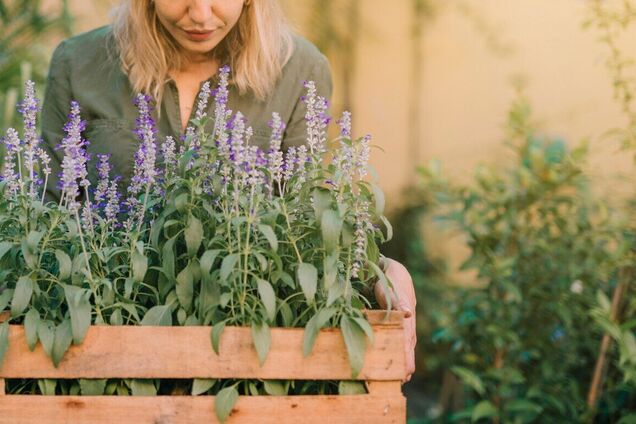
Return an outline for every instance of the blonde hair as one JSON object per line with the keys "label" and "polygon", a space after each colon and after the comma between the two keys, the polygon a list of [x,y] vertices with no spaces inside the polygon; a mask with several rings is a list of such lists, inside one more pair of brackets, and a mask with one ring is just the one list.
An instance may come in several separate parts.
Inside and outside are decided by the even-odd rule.
{"label": "blonde hair", "polygon": [[[232,83],[236,85],[241,95],[251,89],[257,99],[264,100],[271,92],[285,65],[293,53],[293,40],[291,30],[279,5],[277,0],[252,0],[247,2],[237,23],[211,54],[223,63],[229,64],[232,70]],[[122,0],[119,6],[114,10],[112,28],[123,70],[128,76],[134,91],[151,94],[160,105],[165,82],[169,80],[169,71],[181,69],[182,59],[179,45],[159,21],[152,0]]]}

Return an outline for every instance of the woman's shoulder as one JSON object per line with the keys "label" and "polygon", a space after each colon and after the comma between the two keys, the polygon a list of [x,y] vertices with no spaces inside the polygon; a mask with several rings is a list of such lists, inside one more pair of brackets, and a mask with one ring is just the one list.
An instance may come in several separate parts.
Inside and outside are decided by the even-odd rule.
{"label": "woman's shoulder", "polygon": [[62,41],[56,48],[53,54],[53,61],[62,60],[75,66],[103,64],[112,58],[113,48],[115,44],[110,25],[106,25],[73,36]]}
{"label": "woman's shoulder", "polygon": [[292,41],[293,49],[290,57],[284,68],[284,71],[307,75],[308,76],[312,74],[319,73],[329,72],[329,65],[326,56],[320,51],[316,45],[304,37],[296,33],[292,33]]}

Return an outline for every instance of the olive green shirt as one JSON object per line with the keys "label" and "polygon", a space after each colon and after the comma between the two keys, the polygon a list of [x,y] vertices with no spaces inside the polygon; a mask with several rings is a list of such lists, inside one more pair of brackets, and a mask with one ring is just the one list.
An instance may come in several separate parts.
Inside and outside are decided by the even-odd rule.
{"label": "olive green shirt", "polygon": [[[65,135],[63,128],[70,110],[70,101],[75,100],[80,103],[82,117],[86,122],[84,137],[89,143],[87,149],[91,156],[89,164],[89,179],[95,188],[97,154],[111,154],[112,176],[121,175],[120,192],[124,195],[133,173],[134,156],[139,144],[133,132],[138,111],[133,104],[135,94],[127,76],[123,71],[118,57],[116,44],[109,25],[63,40],[54,51],[49,70],[42,111],[42,129],[43,147],[51,157],[51,174],[47,190],[47,199],[58,201],[60,194],[57,184],[64,152],[55,149]],[[302,37],[294,35],[294,52],[284,67],[272,93],[265,101],[259,101],[250,91],[240,96],[235,86],[230,85],[228,107],[235,112],[241,111],[253,129],[253,136],[250,143],[266,149],[269,142],[270,130],[268,124],[274,112],[278,112],[286,126],[283,141],[283,149],[293,145],[300,145],[306,143],[305,104],[300,99],[304,92],[304,81],[312,80],[316,82],[318,94],[330,99],[332,91],[332,80],[328,62],[315,46]],[[182,130],[177,87],[173,81],[167,81],[161,105],[161,118],[157,119],[156,110],[153,117],[157,120],[158,146],[170,134],[179,144]],[[208,115],[213,116],[214,104],[212,98],[208,105]],[[218,81],[218,74],[208,79],[214,89]]]}

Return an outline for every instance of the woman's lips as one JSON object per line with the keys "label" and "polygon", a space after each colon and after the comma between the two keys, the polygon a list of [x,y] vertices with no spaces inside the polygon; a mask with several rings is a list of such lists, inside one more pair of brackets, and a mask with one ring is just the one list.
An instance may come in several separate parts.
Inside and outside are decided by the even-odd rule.
{"label": "woman's lips", "polygon": [[216,30],[206,31],[191,31],[183,30],[186,35],[190,40],[195,41],[203,41],[207,40],[213,35]]}

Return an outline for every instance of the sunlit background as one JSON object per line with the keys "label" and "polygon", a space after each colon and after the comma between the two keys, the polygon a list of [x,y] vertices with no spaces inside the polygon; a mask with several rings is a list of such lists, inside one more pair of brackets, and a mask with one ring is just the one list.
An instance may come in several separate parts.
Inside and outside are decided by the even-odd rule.
{"label": "sunlit background", "polygon": [[[352,111],[356,135],[371,134],[378,148],[372,155],[397,234],[387,252],[406,264],[412,272],[418,292],[419,341],[416,374],[406,386],[410,423],[490,419],[494,422],[533,422],[540,416],[582,418],[602,331],[589,325],[589,347],[578,351],[587,373],[570,376],[571,384],[552,400],[537,400],[530,391],[563,381],[542,382],[533,388],[523,366],[507,368],[496,361],[509,339],[500,341],[493,357],[471,358],[459,353],[470,338],[449,335],[454,320],[471,319],[457,310],[460,295],[446,292],[456,287],[481,287],[488,282],[474,271],[458,271],[471,252],[465,235],[445,231],[433,222],[431,198],[419,168],[438,160],[444,176],[458,184],[471,184],[480,163],[500,171],[515,166],[515,153],[505,142],[509,133],[508,112],[521,95],[532,110],[532,121],[540,134],[573,148],[586,139],[589,144],[588,160],[582,167],[591,183],[588,195],[610,206],[620,206],[620,201],[633,197],[634,151],[623,150],[615,129],[634,129],[634,114],[624,106],[632,100],[616,97],[616,88],[633,86],[636,73],[627,59],[636,57],[636,29],[629,25],[636,13],[630,1],[538,0],[282,0],[293,26],[318,46],[330,59],[335,85],[332,112]],[[52,50],[61,39],[109,23],[108,12],[116,0],[1,1],[0,7],[0,99],[2,129],[15,120],[14,107],[22,80],[29,76],[38,80],[40,92]],[[598,422],[636,422],[636,416],[626,411],[636,407],[635,375],[631,381],[612,367],[619,354],[611,347],[605,399],[596,413]],[[609,44],[606,31],[598,25],[600,5],[625,19],[625,27],[613,26],[616,35]],[[568,298],[554,298],[555,308],[561,308]],[[532,366],[559,368],[546,360]],[[469,331],[489,332],[493,329],[476,326]],[[572,315],[571,320],[590,320],[589,316]],[[613,286],[609,282],[604,291],[611,297]],[[504,402],[507,393],[516,403]],[[508,375],[492,377],[497,370]],[[511,331],[525,337],[522,329]],[[531,305],[521,301],[519,308]]]}

